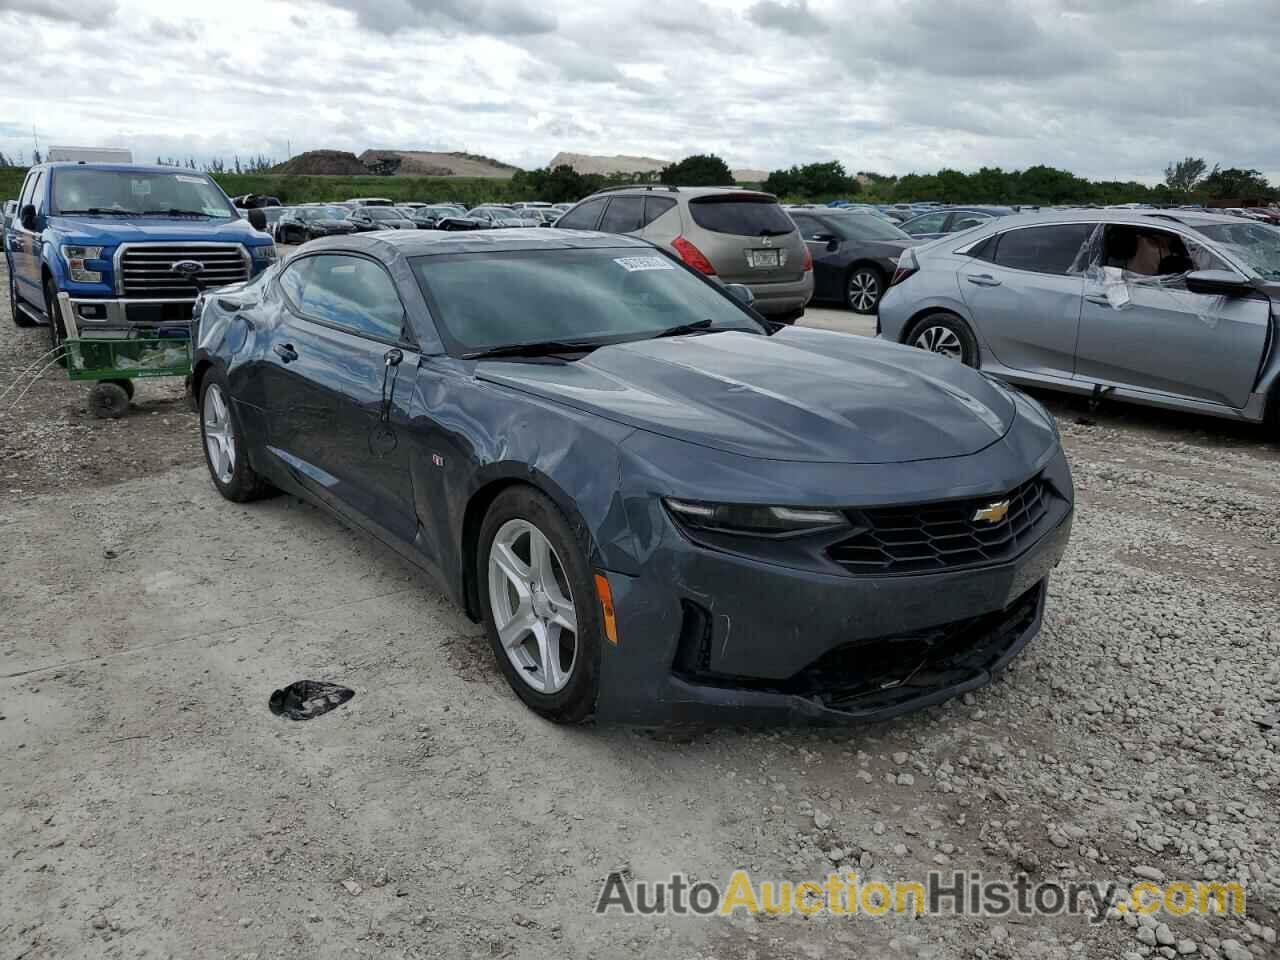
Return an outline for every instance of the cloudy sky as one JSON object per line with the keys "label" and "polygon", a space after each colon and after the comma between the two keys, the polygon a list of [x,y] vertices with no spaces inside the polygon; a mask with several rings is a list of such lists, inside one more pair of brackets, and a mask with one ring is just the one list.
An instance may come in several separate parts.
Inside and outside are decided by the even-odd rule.
{"label": "cloudy sky", "polygon": [[315,148],[463,149],[527,167],[543,165],[559,150],[672,158],[710,150],[734,166],[764,169],[836,157],[850,169],[898,173],[1046,163],[1097,178],[1158,180],[1167,161],[1192,153],[1227,166],[1255,167],[1280,181],[1280,24],[1275,0],[711,0],[219,0],[192,14],[170,0],[0,0],[0,152],[31,156],[33,124],[42,144],[127,145],[139,156],[285,155]]}

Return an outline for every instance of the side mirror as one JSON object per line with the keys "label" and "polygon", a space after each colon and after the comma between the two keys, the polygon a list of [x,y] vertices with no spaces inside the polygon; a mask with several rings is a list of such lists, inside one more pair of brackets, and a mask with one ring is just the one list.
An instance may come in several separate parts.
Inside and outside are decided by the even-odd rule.
{"label": "side mirror", "polygon": [[730,283],[725,285],[726,292],[745,305],[749,307],[753,305],[755,298],[753,293],[749,286],[742,284]]}
{"label": "side mirror", "polygon": [[36,211],[34,205],[28,204],[22,207],[19,217],[20,222],[24,229],[29,230],[34,230],[36,223]]}
{"label": "side mirror", "polygon": [[267,228],[267,221],[264,212],[259,208],[251,208],[246,211],[248,221],[255,230],[266,232]]}
{"label": "side mirror", "polygon": [[1255,288],[1252,282],[1234,272],[1222,270],[1203,270],[1189,273],[1185,279],[1187,289],[1194,293],[1234,297],[1245,296],[1253,292]]}

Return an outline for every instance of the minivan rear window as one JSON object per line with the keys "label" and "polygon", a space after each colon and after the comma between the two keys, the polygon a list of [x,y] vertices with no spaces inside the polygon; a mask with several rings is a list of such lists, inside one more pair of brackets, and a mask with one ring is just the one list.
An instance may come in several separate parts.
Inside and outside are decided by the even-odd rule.
{"label": "minivan rear window", "polygon": [[692,199],[689,203],[689,211],[695,223],[702,228],[711,232],[741,236],[778,236],[794,232],[795,226],[773,197],[738,194],[723,194]]}

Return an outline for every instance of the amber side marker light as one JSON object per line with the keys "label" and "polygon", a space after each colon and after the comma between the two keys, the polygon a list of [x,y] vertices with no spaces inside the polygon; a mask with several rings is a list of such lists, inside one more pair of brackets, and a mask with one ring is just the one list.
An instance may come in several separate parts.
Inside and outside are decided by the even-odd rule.
{"label": "amber side marker light", "polygon": [[600,573],[595,573],[594,580],[597,594],[600,602],[603,615],[604,627],[607,640],[614,645],[618,645],[617,628],[610,584],[606,577]]}

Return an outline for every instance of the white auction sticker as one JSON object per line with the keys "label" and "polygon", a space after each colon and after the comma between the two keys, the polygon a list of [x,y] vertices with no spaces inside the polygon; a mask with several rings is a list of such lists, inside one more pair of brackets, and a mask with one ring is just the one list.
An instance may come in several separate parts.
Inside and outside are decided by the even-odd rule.
{"label": "white auction sticker", "polygon": [[614,262],[620,265],[629,272],[634,272],[652,270],[673,270],[674,266],[668,261],[661,257],[625,257],[623,258],[615,258]]}

